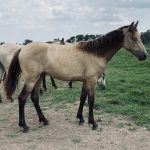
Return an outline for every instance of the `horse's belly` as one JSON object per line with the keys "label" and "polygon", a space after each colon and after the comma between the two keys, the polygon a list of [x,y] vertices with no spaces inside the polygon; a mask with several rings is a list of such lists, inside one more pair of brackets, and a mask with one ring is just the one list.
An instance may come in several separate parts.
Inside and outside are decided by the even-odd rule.
{"label": "horse's belly", "polygon": [[68,67],[70,68],[66,67],[48,67],[50,68],[46,71],[46,75],[47,74],[54,78],[61,80],[69,81],[72,80],[76,80],[81,81],[79,80],[84,80],[84,74],[82,70],[72,67],[73,68]]}

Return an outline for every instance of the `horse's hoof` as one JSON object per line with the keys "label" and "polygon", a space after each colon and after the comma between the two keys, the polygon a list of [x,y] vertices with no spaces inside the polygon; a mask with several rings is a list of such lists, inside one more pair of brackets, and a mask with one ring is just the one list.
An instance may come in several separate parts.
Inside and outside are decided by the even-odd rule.
{"label": "horse's hoof", "polygon": [[83,125],[85,121],[83,118],[79,120],[79,125]]}
{"label": "horse's hoof", "polygon": [[98,128],[98,124],[96,123],[94,123],[93,126],[93,130],[96,130]]}
{"label": "horse's hoof", "polygon": [[14,102],[14,99],[11,99],[11,102]]}
{"label": "horse's hoof", "polygon": [[43,125],[49,125],[49,121],[46,119],[43,121]]}
{"label": "horse's hoof", "polygon": [[30,128],[27,126],[23,127],[22,125],[18,125],[20,126],[20,130],[24,133],[30,132],[29,131]]}
{"label": "horse's hoof", "polygon": [[40,124],[42,121],[43,125],[49,125],[49,121],[46,119],[42,119],[44,120],[40,120]]}
{"label": "horse's hoof", "polygon": [[30,128],[28,127],[26,127],[23,129],[23,133],[28,133]]}
{"label": "horse's hoof", "polygon": [[82,116],[82,118],[77,116],[78,117],[76,117],[78,121],[79,119],[79,125],[83,125],[85,121],[83,118]]}
{"label": "horse's hoof", "polygon": [[30,128],[25,124],[19,123],[19,126],[21,130],[23,133],[27,133],[28,132]]}
{"label": "horse's hoof", "polygon": [[92,125],[92,129],[95,130],[98,128],[98,124],[95,122],[89,122],[89,126]]}

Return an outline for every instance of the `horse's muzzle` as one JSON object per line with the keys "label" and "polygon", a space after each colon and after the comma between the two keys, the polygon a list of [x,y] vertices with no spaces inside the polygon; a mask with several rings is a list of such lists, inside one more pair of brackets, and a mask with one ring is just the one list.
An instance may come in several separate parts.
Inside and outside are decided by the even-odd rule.
{"label": "horse's muzzle", "polygon": [[138,56],[139,61],[142,61],[147,59],[148,53],[139,53]]}

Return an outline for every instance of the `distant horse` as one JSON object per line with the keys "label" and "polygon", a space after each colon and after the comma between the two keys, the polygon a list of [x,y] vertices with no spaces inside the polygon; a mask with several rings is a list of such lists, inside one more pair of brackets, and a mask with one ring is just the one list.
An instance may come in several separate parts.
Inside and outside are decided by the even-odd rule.
{"label": "distant horse", "polygon": [[105,73],[103,73],[101,77],[101,78],[98,79],[97,83],[100,89],[105,89],[106,87],[105,77]]}
{"label": "distant horse", "polygon": [[23,75],[25,80],[24,86],[18,98],[19,104],[19,126],[23,128],[23,132],[28,132],[29,128],[25,121],[24,107],[27,101],[27,97],[31,94],[31,99],[34,105],[36,110],[39,117],[39,121],[45,125],[49,124],[42,111],[39,104],[39,95],[40,83],[42,79],[44,72],[54,78],[67,81],[82,81],[83,83],[81,95],[80,99],[80,103],[77,115],[77,118],[79,118],[79,122],[81,125],[84,121],[82,113],[84,104],[88,95],[89,112],[88,123],[92,125],[95,130],[98,126],[94,118],[93,110],[94,104],[95,90],[95,86],[98,79],[101,76],[105,69],[106,65],[121,47],[123,47],[129,51],[134,55],[141,61],[146,59],[148,54],[140,38],[140,35],[137,29],[138,22],[134,23],[134,22],[129,25],[119,28],[97,39],[86,42],[81,42],[74,44],[65,45],[61,45],[49,44],[40,42],[36,42],[29,44],[21,49],[22,50],[17,51],[11,63],[7,77],[7,80],[5,80],[5,88],[7,96],[11,96],[15,91],[21,71]]}
{"label": "distant horse", "polygon": [[[7,75],[8,69],[12,59],[15,53],[16,52],[20,49],[24,47],[24,45],[21,45],[13,43],[6,43],[2,42],[4,43],[1,42],[0,47],[0,82],[1,82],[5,80],[5,76]],[[61,44],[65,41],[64,40],[63,38],[62,40],[52,41],[49,43]],[[53,82],[53,78],[52,80],[51,78],[52,84],[55,88],[56,85],[54,81]],[[8,97],[6,98],[11,100],[12,103],[13,99],[12,97]],[[43,78],[43,87],[45,84],[45,78]],[[3,101],[1,100],[0,100],[1,103]]]}
{"label": "distant horse", "polygon": [[[15,44],[11,43],[8,43],[0,45],[0,82],[4,81],[5,79],[6,74],[7,76],[8,69],[12,59],[15,53],[16,52],[21,48],[22,48],[23,45]],[[11,99],[9,100],[13,101],[13,98],[11,97],[7,97],[7,99]]]}

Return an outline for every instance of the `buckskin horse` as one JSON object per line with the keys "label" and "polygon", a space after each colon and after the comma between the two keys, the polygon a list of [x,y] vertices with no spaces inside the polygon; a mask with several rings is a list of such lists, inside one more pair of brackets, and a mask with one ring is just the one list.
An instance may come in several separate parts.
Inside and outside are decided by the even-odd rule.
{"label": "buckskin horse", "polygon": [[19,77],[22,71],[25,81],[24,86],[18,98],[19,104],[19,126],[23,128],[23,132],[28,132],[29,128],[26,123],[25,119],[24,108],[28,97],[31,93],[31,99],[34,105],[38,115],[40,121],[45,125],[49,124],[42,111],[39,104],[39,95],[40,83],[44,72],[54,78],[67,81],[75,81],[75,80],[83,82],[81,94],[80,99],[80,103],[77,115],[80,124],[84,123],[83,113],[83,108],[86,98],[88,97],[89,110],[88,123],[91,124],[93,129],[96,129],[98,126],[94,118],[93,110],[95,97],[95,86],[98,79],[101,76],[105,69],[106,65],[119,49],[123,47],[129,51],[134,55],[141,61],[146,59],[148,54],[140,38],[140,35],[137,29],[138,21],[134,25],[134,22],[127,26],[124,26],[110,32],[105,35],[94,40],[89,41],[85,42],[84,41],[74,44],[61,45],[49,44],[40,42],[36,42],[29,44],[21,49],[17,51],[11,63],[7,77],[5,81],[5,88],[7,96],[10,96],[14,93],[19,80]]}

